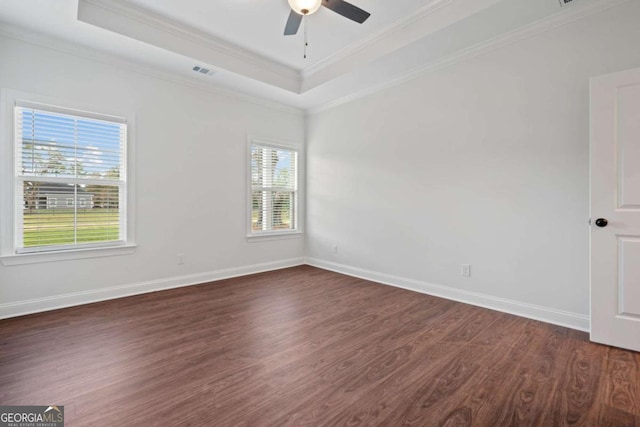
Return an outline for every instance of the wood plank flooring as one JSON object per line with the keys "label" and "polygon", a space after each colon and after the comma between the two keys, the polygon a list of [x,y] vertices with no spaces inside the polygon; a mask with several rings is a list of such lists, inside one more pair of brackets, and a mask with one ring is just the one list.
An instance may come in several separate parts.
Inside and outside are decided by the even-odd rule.
{"label": "wood plank flooring", "polygon": [[590,343],[585,333],[303,266],[294,268],[0,321],[0,405],[54,404],[65,405],[66,426],[239,426],[340,426],[424,426],[640,426],[640,354]]}

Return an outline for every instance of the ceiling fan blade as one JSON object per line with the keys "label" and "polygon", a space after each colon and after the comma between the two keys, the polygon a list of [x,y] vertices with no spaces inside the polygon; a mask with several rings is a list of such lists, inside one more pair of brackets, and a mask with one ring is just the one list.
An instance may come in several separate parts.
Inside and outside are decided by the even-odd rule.
{"label": "ceiling fan blade", "polygon": [[366,21],[371,14],[343,0],[323,0],[322,5],[335,12],[349,19],[361,24]]}
{"label": "ceiling fan blade", "polygon": [[290,14],[286,23],[284,34],[285,36],[290,35],[295,35],[299,29],[303,16],[299,14],[292,10],[291,10]]}

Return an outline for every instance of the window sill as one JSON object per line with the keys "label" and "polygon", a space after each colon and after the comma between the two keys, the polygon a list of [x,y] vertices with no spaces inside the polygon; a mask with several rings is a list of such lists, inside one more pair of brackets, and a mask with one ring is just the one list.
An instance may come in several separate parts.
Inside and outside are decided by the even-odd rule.
{"label": "window sill", "polygon": [[264,233],[258,234],[251,234],[247,235],[247,242],[259,242],[276,240],[291,239],[297,239],[302,237],[303,232],[299,231],[293,231],[289,232]]}
{"label": "window sill", "polygon": [[3,265],[8,266],[64,261],[82,259],[103,257],[124,255],[133,254],[136,248],[134,244],[119,246],[81,249],[57,251],[9,255],[0,257],[0,261]]}

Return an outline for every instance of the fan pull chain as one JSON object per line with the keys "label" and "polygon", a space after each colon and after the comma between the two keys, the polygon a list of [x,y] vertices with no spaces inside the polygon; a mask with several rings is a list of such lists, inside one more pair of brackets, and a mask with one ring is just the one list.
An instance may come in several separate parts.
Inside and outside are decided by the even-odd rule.
{"label": "fan pull chain", "polygon": [[308,38],[307,23],[308,19],[304,19],[304,53],[303,51],[304,55],[303,56],[305,60],[307,57]]}

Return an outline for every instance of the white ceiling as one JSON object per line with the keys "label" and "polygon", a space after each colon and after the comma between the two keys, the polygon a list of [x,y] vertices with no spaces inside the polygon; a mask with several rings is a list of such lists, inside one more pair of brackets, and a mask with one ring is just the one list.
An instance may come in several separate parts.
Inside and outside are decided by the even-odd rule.
{"label": "white ceiling", "polygon": [[[325,8],[307,18],[310,47],[308,60],[302,58],[302,34],[285,38],[282,34],[289,10],[286,0],[0,0],[0,34],[59,49],[112,64],[121,63],[221,92],[228,91],[300,109],[313,110],[336,104],[387,86],[404,78],[445,64],[479,49],[500,45],[501,40],[566,22],[620,3],[626,0],[574,0],[570,6],[561,8],[557,0],[350,0],[356,5],[370,12],[372,17],[361,25],[350,21]],[[217,71],[212,77],[199,75],[191,70],[194,65],[203,65]]]}

